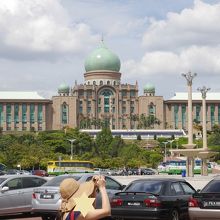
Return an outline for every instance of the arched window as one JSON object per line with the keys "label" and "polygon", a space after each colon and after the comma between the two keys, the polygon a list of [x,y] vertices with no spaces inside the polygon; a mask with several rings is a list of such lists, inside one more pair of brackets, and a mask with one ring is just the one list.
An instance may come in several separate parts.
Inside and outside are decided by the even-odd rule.
{"label": "arched window", "polygon": [[110,112],[110,96],[114,95],[113,94],[113,92],[111,91],[112,90],[106,89],[101,91],[100,95],[104,96],[104,112],[106,113]]}
{"label": "arched window", "polygon": [[61,118],[62,124],[67,124],[68,122],[68,104],[67,106],[66,102],[64,102],[61,107]]}
{"label": "arched window", "polygon": [[116,81],[113,82],[114,86],[116,85]]}
{"label": "arched window", "polygon": [[88,85],[90,85],[90,82],[88,80]]}
{"label": "arched window", "polygon": [[96,85],[96,81],[93,81],[93,85]]}
{"label": "arched window", "polygon": [[100,81],[100,85],[103,85],[103,81]]}
{"label": "arched window", "polygon": [[107,85],[110,85],[110,81],[107,81]]}
{"label": "arched window", "polygon": [[155,115],[155,105],[151,102],[149,106],[148,105],[148,109],[149,115]]}

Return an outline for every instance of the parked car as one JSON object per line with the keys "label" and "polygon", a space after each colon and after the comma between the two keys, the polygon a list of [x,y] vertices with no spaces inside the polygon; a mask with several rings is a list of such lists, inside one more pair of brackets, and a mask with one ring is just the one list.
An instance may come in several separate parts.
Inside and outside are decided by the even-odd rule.
{"label": "parked car", "polygon": [[206,219],[210,220],[215,219],[220,219],[220,178],[218,178],[210,181],[200,192],[196,192],[189,200],[189,215],[191,220],[200,219]]}
{"label": "parked car", "polygon": [[155,219],[178,220],[182,218],[184,220],[188,218],[188,200],[195,191],[195,190],[189,183],[182,179],[166,179],[168,178],[155,179],[141,179],[133,181],[121,192],[115,194],[111,201],[112,213],[112,218],[123,219]]}
{"label": "parked car", "polygon": [[157,173],[155,171],[149,168],[141,168],[141,175],[154,175]]}
{"label": "parked car", "polygon": [[[61,200],[59,190],[60,183],[65,179],[68,178],[72,178],[80,182],[83,182],[91,180],[94,174],[90,173],[85,173],[87,174],[68,174],[57,176],[52,179],[42,186],[35,189],[32,198],[32,212],[42,217],[43,220],[50,220],[54,219],[57,214],[57,210],[59,209],[61,202]],[[121,191],[125,186],[121,184],[113,178],[106,175],[105,177],[106,181],[106,187],[109,198],[110,199],[112,198],[115,193]],[[97,208],[101,208],[101,196],[102,195],[98,194],[96,200],[96,206]]]}
{"label": "parked car", "polygon": [[19,172],[20,174],[31,175],[31,172],[26,170],[20,170]]}
{"label": "parked car", "polygon": [[5,176],[0,176],[0,216],[11,215],[17,214],[20,213],[30,213],[32,209],[32,205],[31,201],[33,190],[33,188],[38,187],[44,184],[47,180],[43,179],[45,178],[29,175],[3,175]]}
{"label": "parked car", "polygon": [[33,170],[32,173],[34,175],[45,177],[44,176],[46,177],[49,176],[47,172],[44,170]]}
{"label": "parked car", "polygon": [[6,169],[6,174],[9,175],[19,175],[20,173],[20,171],[16,169],[8,169],[7,171]]}

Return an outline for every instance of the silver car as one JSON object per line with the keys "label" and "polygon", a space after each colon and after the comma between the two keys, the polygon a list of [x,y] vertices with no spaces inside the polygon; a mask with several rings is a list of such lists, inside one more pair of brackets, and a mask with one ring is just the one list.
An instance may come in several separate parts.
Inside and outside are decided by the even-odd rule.
{"label": "silver car", "polygon": [[[35,189],[32,198],[32,208],[33,206],[32,212],[37,215],[41,216],[43,220],[49,220],[55,219],[55,217],[60,206],[61,202],[61,200],[59,190],[59,186],[62,181],[67,178],[72,178],[80,182],[83,182],[88,181],[92,179],[93,175],[97,175],[95,174],[88,173],[86,174],[72,174],[62,175],[55,177],[42,186]],[[107,176],[105,176],[106,182],[106,187],[109,198],[110,199],[112,198],[115,193],[121,191],[125,186],[121,184],[117,181],[111,177]],[[97,208],[101,207],[101,201],[100,194],[98,194],[96,200],[96,204]]]}
{"label": "silver car", "polygon": [[44,184],[47,180],[41,177],[38,177],[30,175],[3,175],[5,176],[0,176],[0,216],[19,214],[26,213],[30,213],[32,209],[32,205],[31,200],[32,198],[33,188],[38,187]]}

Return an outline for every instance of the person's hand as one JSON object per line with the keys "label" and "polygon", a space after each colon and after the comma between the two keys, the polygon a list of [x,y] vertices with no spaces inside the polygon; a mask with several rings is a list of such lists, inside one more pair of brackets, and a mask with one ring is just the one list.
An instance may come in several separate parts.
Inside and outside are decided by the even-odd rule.
{"label": "person's hand", "polygon": [[105,177],[100,175],[96,183],[96,184],[99,189],[105,187],[106,185]]}

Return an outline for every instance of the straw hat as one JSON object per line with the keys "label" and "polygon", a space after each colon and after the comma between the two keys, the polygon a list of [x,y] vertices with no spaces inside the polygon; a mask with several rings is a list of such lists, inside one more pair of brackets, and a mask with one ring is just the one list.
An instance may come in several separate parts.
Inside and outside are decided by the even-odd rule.
{"label": "straw hat", "polygon": [[93,193],[95,186],[94,181],[90,180],[92,181],[85,182],[80,184],[80,183],[72,178],[67,178],[62,181],[60,185],[60,193],[62,198],[61,207],[61,212],[68,212],[72,210],[76,205],[74,198],[79,198],[84,192],[88,197]]}

